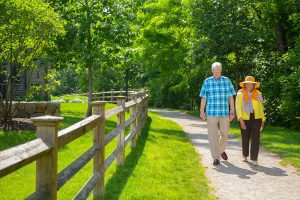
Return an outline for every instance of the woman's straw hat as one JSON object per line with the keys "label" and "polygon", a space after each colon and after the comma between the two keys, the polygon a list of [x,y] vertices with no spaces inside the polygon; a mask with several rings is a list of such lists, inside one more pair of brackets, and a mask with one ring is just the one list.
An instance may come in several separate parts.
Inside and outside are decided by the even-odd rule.
{"label": "woman's straw hat", "polygon": [[252,76],[247,76],[246,75],[245,80],[244,82],[240,82],[239,86],[240,85],[242,87],[244,87],[244,84],[247,83],[251,83],[255,84],[255,88],[257,88],[261,85],[260,84],[259,82],[255,82],[255,78]]}

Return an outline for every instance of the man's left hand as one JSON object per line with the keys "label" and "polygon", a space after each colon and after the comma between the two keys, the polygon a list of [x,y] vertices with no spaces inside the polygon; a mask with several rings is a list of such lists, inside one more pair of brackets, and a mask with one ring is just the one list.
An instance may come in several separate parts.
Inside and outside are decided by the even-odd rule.
{"label": "man's left hand", "polygon": [[229,120],[230,121],[232,121],[235,117],[235,113],[231,111],[230,113]]}

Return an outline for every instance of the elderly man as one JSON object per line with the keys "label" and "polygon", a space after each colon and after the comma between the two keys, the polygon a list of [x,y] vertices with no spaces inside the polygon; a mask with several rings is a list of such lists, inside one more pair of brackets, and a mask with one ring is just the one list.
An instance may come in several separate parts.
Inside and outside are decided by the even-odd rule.
{"label": "elderly man", "polygon": [[230,79],[224,76],[221,76],[222,66],[219,62],[213,63],[211,69],[213,74],[214,75],[204,80],[201,90],[200,94],[201,100],[200,112],[200,116],[203,121],[207,120],[208,134],[210,149],[212,156],[213,160],[213,165],[219,165],[221,156],[224,160],[228,159],[227,155],[225,151],[227,143],[229,124],[231,120],[235,117],[234,102],[233,96],[236,94]]}

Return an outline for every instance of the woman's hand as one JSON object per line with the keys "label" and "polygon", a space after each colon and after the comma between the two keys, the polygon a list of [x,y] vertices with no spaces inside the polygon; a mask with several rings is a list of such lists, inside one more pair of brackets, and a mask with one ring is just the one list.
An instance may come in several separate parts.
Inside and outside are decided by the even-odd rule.
{"label": "woman's hand", "polygon": [[245,130],[246,128],[245,122],[241,119],[240,120],[240,125],[241,129]]}
{"label": "woman's hand", "polygon": [[264,128],[264,123],[263,121],[260,129],[260,132],[262,132]]}

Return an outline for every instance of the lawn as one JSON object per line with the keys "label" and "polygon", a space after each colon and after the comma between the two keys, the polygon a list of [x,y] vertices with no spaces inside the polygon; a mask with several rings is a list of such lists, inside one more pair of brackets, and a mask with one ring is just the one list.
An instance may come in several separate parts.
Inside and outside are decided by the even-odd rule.
{"label": "lawn", "polygon": [[[291,130],[281,127],[270,126],[266,126],[261,136],[261,145],[266,149],[279,155],[283,160],[282,164],[285,165],[289,163],[298,168],[300,168],[300,131]],[[230,129],[230,133],[240,139],[241,135],[240,134],[240,129],[237,122],[232,122]],[[182,111],[188,114],[199,117],[199,111]]]}
{"label": "lawn", "polygon": [[[115,163],[107,170],[105,180],[105,199],[216,199],[211,194],[211,190],[208,186],[208,182],[204,175],[205,168],[199,162],[200,157],[190,143],[186,135],[177,124],[157,114],[149,113],[146,125],[138,139],[136,148],[132,149],[128,145],[126,152],[125,167],[117,167]],[[7,176],[0,179],[0,193],[1,199],[23,199],[35,190],[35,164],[33,163]],[[59,161],[58,166],[60,172],[63,169],[85,151],[92,145],[92,134],[90,132],[62,148],[59,152]],[[80,189],[92,174],[92,160],[84,168],[59,190],[58,195],[58,199],[71,199]],[[61,107],[61,113],[64,118],[61,128],[66,127],[82,119],[87,105],[85,104],[64,103]],[[14,146],[35,138],[34,133],[30,132],[22,132],[6,133],[0,132],[0,150]],[[116,116],[106,120],[106,132],[112,130],[116,125]],[[116,139],[112,143],[106,146],[106,157],[113,151],[116,145]],[[112,108],[113,104],[108,104],[106,108]]]}

